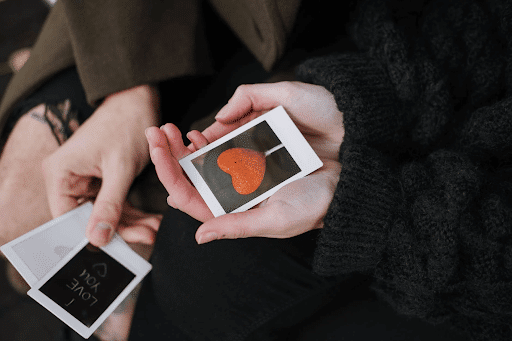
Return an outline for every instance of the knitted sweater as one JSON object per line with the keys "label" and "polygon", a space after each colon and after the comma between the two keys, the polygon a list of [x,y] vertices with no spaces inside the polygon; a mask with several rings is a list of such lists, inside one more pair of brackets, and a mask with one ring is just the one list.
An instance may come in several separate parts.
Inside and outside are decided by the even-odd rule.
{"label": "knitted sweater", "polygon": [[317,245],[313,268],[320,274],[329,275],[357,272],[370,274],[375,278],[374,289],[400,313],[422,318],[433,323],[450,322],[476,340],[512,340],[512,7],[510,1],[467,1],[463,0],[397,1],[368,0],[358,5],[349,31],[360,51],[312,59],[302,64],[297,71],[299,80],[324,86],[334,94],[339,109],[343,114],[346,134],[338,155],[343,169]]}

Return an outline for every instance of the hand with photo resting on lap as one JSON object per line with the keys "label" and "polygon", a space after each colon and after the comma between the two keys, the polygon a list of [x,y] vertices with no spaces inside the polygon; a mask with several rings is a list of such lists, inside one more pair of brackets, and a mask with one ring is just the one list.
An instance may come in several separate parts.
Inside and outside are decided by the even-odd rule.
{"label": "hand with photo resting on lap", "polygon": [[60,148],[43,160],[43,168],[49,205],[54,219],[78,206],[83,201],[94,200],[94,208],[87,227],[87,236],[91,243],[97,246],[107,245],[116,230],[124,240],[130,243],[153,245],[162,216],[143,212],[131,206],[126,200],[128,192],[135,178],[149,162],[147,142],[143,133],[145,128],[158,123],[158,91],[153,86],[142,85],[113,94],[106,98],[93,114]]}
{"label": "hand with photo resting on lap", "polygon": [[[159,178],[169,194],[168,201],[169,205],[184,212],[203,223],[196,232],[196,239],[199,244],[205,243],[218,239],[231,239],[251,237],[289,238],[323,226],[323,219],[334,194],[341,168],[338,157],[339,147],[343,140],[344,133],[342,113],[338,111],[333,95],[323,87],[297,82],[280,82],[282,83],[247,85],[240,86],[229,101],[219,112],[216,117],[216,122],[202,132],[195,131],[189,132],[187,136],[193,143],[186,148],[178,128],[172,124],[166,124],[159,129],[155,127],[147,128],[146,135],[149,143],[151,159],[155,166]],[[282,188],[260,205],[245,212],[226,214],[215,218],[198,192],[183,173],[178,160],[216,140],[279,105],[282,105],[324,164],[319,170]]]}

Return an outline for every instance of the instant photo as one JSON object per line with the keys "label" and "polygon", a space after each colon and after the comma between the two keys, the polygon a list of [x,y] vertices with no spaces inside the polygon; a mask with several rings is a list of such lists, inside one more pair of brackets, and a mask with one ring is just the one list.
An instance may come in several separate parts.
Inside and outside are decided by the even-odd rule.
{"label": "instant photo", "polygon": [[311,147],[282,107],[278,107],[259,117],[258,117],[203,148],[180,160],[180,164],[215,217],[228,213],[242,212],[249,209],[269,197],[284,186],[307,175],[321,167],[322,163]]}
{"label": "instant photo", "polygon": [[[192,160],[192,163],[204,180],[226,213],[231,212],[300,172],[301,170],[267,122],[264,121],[206,153]],[[232,151],[230,160],[223,162],[226,164],[230,163],[231,167],[223,165],[222,161],[227,159],[220,156]],[[243,167],[243,161],[250,167]],[[250,188],[244,190],[243,185]],[[272,152],[265,156],[270,151]]]}
{"label": "instant photo", "polygon": [[81,243],[85,236],[85,231],[87,222],[92,212],[93,204],[88,202],[56,219],[44,224],[37,228],[2,246],[1,250],[29,285],[32,286],[46,275],[76,247]]}
{"label": "instant photo", "polygon": [[135,278],[135,274],[130,271],[106,253],[100,249],[88,244],[39,289],[45,295],[86,326],[90,327],[113,302],[131,281]]}
{"label": "instant photo", "polygon": [[[151,265],[134,251],[130,247],[118,234],[114,234],[112,240],[108,245],[98,248],[91,245],[85,237],[85,226],[88,220],[83,220],[83,226],[75,226],[75,232],[83,239],[72,250],[68,250],[66,255],[41,279],[34,284],[27,294],[73,329],[84,338],[90,337],[93,333],[140,282],[151,269]],[[50,249],[44,253],[54,252]]]}

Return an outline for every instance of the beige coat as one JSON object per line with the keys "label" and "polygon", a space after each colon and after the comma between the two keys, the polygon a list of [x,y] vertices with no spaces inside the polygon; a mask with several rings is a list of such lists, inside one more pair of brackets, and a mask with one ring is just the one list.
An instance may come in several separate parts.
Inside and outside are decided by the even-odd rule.
{"label": "beige coat", "polygon": [[[53,75],[69,66],[76,65],[89,102],[93,105],[109,94],[141,84],[154,83],[165,79],[208,72],[209,65],[200,11],[201,0],[174,0],[160,1],[138,0],[59,0],[51,11],[33,48],[31,57],[22,69],[12,78],[0,105],[0,132],[4,126],[10,111],[16,103],[25,98]],[[293,27],[300,0],[209,0],[212,6],[266,69],[270,69],[284,51],[287,36]]]}

